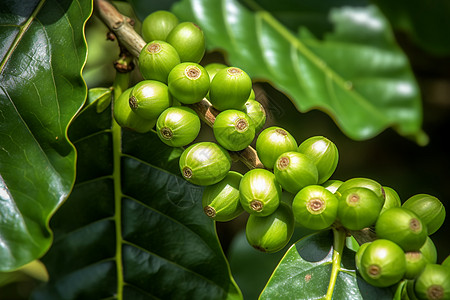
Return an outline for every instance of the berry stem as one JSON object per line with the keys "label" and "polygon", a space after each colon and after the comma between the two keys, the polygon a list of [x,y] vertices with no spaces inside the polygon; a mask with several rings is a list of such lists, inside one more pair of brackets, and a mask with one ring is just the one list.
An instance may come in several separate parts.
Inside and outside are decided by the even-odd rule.
{"label": "berry stem", "polygon": [[330,279],[328,288],[327,293],[324,300],[331,300],[334,290],[338,274],[341,269],[341,261],[345,243],[346,235],[346,230],[342,227],[339,228],[333,227],[333,239],[334,237],[333,246],[332,267]]}
{"label": "berry stem", "polygon": [[[101,19],[116,36],[120,44],[124,46],[132,55],[138,58],[141,50],[146,44],[142,37],[139,35],[129,23],[130,19],[122,15],[108,0],[94,0],[95,9],[97,14]],[[250,146],[243,150],[229,153],[233,160],[238,160],[245,164],[249,169],[260,168],[264,168],[264,166],[259,159],[256,150]],[[208,126],[212,127],[216,117],[219,112],[211,106],[211,105],[205,98],[202,101],[188,106],[195,110],[199,116]]]}

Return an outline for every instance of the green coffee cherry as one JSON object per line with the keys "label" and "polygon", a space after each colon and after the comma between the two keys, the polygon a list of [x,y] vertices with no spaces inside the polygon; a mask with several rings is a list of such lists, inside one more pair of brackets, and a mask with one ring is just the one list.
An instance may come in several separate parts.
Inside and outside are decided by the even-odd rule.
{"label": "green coffee cherry", "polygon": [[337,217],[338,199],[330,191],[319,185],[309,185],[300,190],[295,197],[292,204],[292,210],[297,223],[306,228],[314,230],[321,230],[329,227],[333,224]]}
{"label": "green coffee cherry", "polygon": [[437,250],[434,244],[434,243],[430,237],[427,237],[427,238],[424,244],[420,249],[420,251],[424,256],[427,259],[428,263],[437,263]]}
{"label": "green coffee cherry", "polygon": [[380,213],[381,214],[386,210],[393,207],[401,207],[401,200],[397,192],[393,189],[389,187],[384,186],[383,189],[385,193],[385,200],[384,204]]}
{"label": "green coffee cherry", "polygon": [[277,209],[270,215],[263,217],[254,215],[250,215],[247,221],[246,228],[246,235],[248,243],[256,249],[264,252],[271,253],[279,251],[286,246],[292,236],[294,229],[294,218],[290,207],[284,203],[280,203]]}
{"label": "green coffee cherry", "polygon": [[130,129],[140,133],[145,133],[151,130],[155,126],[156,120],[151,120],[145,119],[141,117],[131,110],[129,103],[129,99],[132,89],[133,88],[128,88],[116,99],[114,99],[113,112],[114,118],[121,127]]}
{"label": "green coffee cherry", "polygon": [[156,120],[163,111],[171,106],[173,102],[171,94],[169,92],[167,85],[161,82],[153,80],[143,80],[136,84],[133,88],[130,95],[129,101],[129,105],[132,110],[137,114],[143,118],[151,120]]}
{"label": "green coffee cherry", "polygon": [[339,202],[337,215],[339,220],[344,227],[351,230],[360,230],[373,224],[374,224],[377,219],[382,207],[382,203],[380,203],[379,198],[372,190],[362,187],[352,187],[343,191],[341,195],[337,194]]}
{"label": "green coffee cherry", "polygon": [[239,187],[241,204],[244,209],[249,213],[259,216],[267,216],[274,212],[278,207],[281,199],[282,193],[281,187],[275,178],[275,175],[269,171],[264,169],[253,169],[244,174]]}
{"label": "green coffee cherry", "polygon": [[169,43],[162,41],[156,40],[148,43],[141,51],[139,57],[139,67],[142,77],[147,80],[156,80],[167,84],[167,79],[169,74],[173,67],[180,63],[180,59],[176,50]]}
{"label": "green coffee cherry", "polygon": [[245,102],[245,107],[244,111],[252,120],[255,126],[255,132],[259,132],[263,127],[266,121],[266,113],[264,108],[261,103],[253,99],[248,99],[246,103]]}
{"label": "green coffee cherry", "polygon": [[251,92],[252,86],[252,81],[248,74],[239,68],[233,67],[228,67],[218,71],[215,75],[211,82],[209,94],[209,99],[214,108],[220,111],[223,111],[227,109],[235,109],[242,110]]}
{"label": "green coffee cherry", "polygon": [[160,40],[165,41],[168,35],[171,31],[179,22],[178,18],[172,13],[168,11],[163,10],[159,10],[154,12],[150,14],[143,20],[142,25],[142,37],[147,43],[156,40]]}
{"label": "green coffee cherry", "polygon": [[347,189],[355,187],[361,187],[369,189],[373,191],[377,196],[381,205],[384,205],[385,199],[385,192],[383,188],[379,183],[372,179],[366,178],[361,178],[357,177],[359,178],[352,178],[347,180],[342,184],[341,184],[336,192],[339,194],[341,194]]}
{"label": "green coffee cherry", "polygon": [[447,268],[450,269],[450,255],[448,255],[446,259],[442,262],[442,265]]}
{"label": "green coffee cherry", "polygon": [[424,225],[426,225],[428,230],[428,234],[430,235],[437,231],[442,225],[445,219],[446,215],[445,208],[442,203],[439,199],[433,196],[426,194],[419,194],[413,196],[408,199],[403,203],[402,207],[406,208],[412,211],[418,215]]}
{"label": "green coffee cherry", "polygon": [[322,184],[321,185],[328,190],[334,194],[338,189],[343,182],[344,181],[338,180],[328,180]]}
{"label": "green coffee cherry", "polygon": [[170,146],[175,147],[181,147],[193,142],[198,135],[201,127],[201,123],[199,117],[192,109],[187,107],[178,106],[168,108],[161,113],[157,120],[156,129],[157,134],[161,141]]}
{"label": "green coffee cherry", "polygon": [[414,286],[414,292],[418,299],[429,300],[437,300],[450,299],[450,269],[438,264],[427,264],[421,274],[416,278]]}
{"label": "green coffee cherry", "polygon": [[318,178],[318,174],[316,166],[307,155],[297,152],[292,151],[290,152],[286,152],[279,156],[274,165],[274,173],[277,181],[281,184],[282,188],[291,193],[296,194],[303,188],[309,185],[317,184]]}
{"label": "green coffee cherry", "polygon": [[[216,74],[216,73],[222,69],[227,68],[227,65],[219,63],[211,63],[204,66],[205,70],[207,71],[209,75],[210,81],[212,81],[212,80]],[[205,96],[208,100],[210,99],[209,94],[209,90],[206,96]]]}
{"label": "green coffee cherry", "polygon": [[189,63],[181,63],[175,66],[170,72],[168,76],[168,88],[171,94],[180,102],[186,104],[191,104],[199,102],[205,97],[208,92],[210,84],[209,76],[205,69],[200,64],[188,62]]}
{"label": "green coffee cherry", "polygon": [[419,300],[415,294],[414,288],[415,280],[407,280],[406,283],[406,287],[405,289],[406,291],[402,293],[402,300]]}
{"label": "green coffee cherry", "polygon": [[336,169],[338,162],[339,155],[338,150],[335,144],[328,139],[322,136],[314,136],[307,139],[300,144],[298,148],[298,152],[302,153],[310,157],[310,158],[316,166],[318,171],[319,176],[318,183],[321,184],[329,179]]}
{"label": "green coffee cherry", "polygon": [[361,265],[359,270],[361,275],[366,282],[377,287],[387,287],[397,283],[403,278],[406,268],[406,259],[403,250],[396,244],[389,240],[379,239],[372,242],[364,251],[361,258]]}
{"label": "green coffee cherry", "polygon": [[230,171],[223,180],[213,185],[205,187],[202,198],[202,204],[205,214],[216,221],[224,222],[229,221],[237,217],[244,211],[240,203],[239,190],[239,185],[243,175],[234,171]]}
{"label": "green coffee cherry", "polygon": [[248,100],[256,100],[256,96],[253,88],[252,87],[251,92],[249,96]]}
{"label": "green coffee cherry", "polygon": [[265,167],[269,169],[273,169],[276,161],[280,155],[286,152],[293,151],[297,151],[297,143],[295,139],[289,132],[282,128],[277,126],[273,126],[263,130],[259,135],[256,142],[256,150],[259,158]]}
{"label": "green coffee cherry", "polygon": [[229,109],[231,110],[226,110],[218,114],[213,125],[213,133],[218,143],[226,149],[232,151],[239,151],[248,147],[255,137],[255,128],[252,121],[248,115],[241,111]]}
{"label": "green coffee cherry", "polygon": [[200,27],[192,22],[182,22],[172,29],[168,35],[166,41],[172,45],[175,48],[179,55],[181,62],[190,62],[199,63],[203,56],[205,52],[205,40],[203,32]]}
{"label": "green coffee cherry", "polygon": [[407,209],[394,207],[386,210],[384,213],[379,216],[375,226],[375,230],[378,237],[391,240],[396,243],[406,251],[418,251],[424,244],[427,237],[427,228],[422,223],[419,217],[413,212]]}
{"label": "green coffee cherry", "polygon": [[358,248],[358,249],[355,255],[355,264],[358,271],[361,272],[361,259],[364,252],[371,243],[372,242],[367,242],[363,244]]}
{"label": "green coffee cherry", "polygon": [[206,186],[214,184],[222,180],[229,172],[231,165],[231,159],[227,151],[217,144],[210,142],[200,142],[190,146],[184,150],[180,158],[179,165],[182,176],[188,181],[194,184]]}
{"label": "green coffee cherry", "polygon": [[423,254],[419,251],[408,251],[410,252],[405,252],[406,262],[406,271],[404,277],[404,278],[409,279],[413,279],[417,277],[423,270],[428,262],[428,261]]}
{"label": "green coffee cherry", "polygon": [[204,66],[204,67],[206,71],[207,71],[209,75],[210,80],[211,82],[217,72],[223,69],[227,68],[227,65],[220,63],[210,63]]}

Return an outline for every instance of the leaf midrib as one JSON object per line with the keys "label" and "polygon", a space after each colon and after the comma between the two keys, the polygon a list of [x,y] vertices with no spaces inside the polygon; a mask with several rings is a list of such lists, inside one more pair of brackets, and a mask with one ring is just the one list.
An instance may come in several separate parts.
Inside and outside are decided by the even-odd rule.
{"label": "leaf midrib", "polygon": [[[373,115],[377,115],[381,120],[385,116],[375,108],[371,102],[366,100],[364,96],[357,92],[354,88],[349,91],[347,81],[332,69],[328,67],[327,63],[310,50],[296,37],[267,11],[262,8],[253,0],[245,0],[244,2],[254,11],[255,19],[255,23],[264,22],[270,26],[279,33],[281,37],[289,42],[292,46],[294,48],[303,55],[315,66],[321,71],[326,78],[325,81],[329,83],[333,82],[343,90],[348,91],[348,95]],[[295,67],[293,68],[297,76],[298,73]],[[271,70],[272,74],[276,77],[276,71],[275,73]],[[229,38],[233,38],[230,34]],[[301,79],[296,81],[301,82]]]}
{"label": "leaf midrib", "polygon": [[26,22],[19,26],[19,32],[14,40],[0,64],[0,75],[2,74],[5,66],[7,62],[8,62],[14,51],[32,23],[43,6],[45,4],[46,0],[40,0],[36,7],[28,18]]}

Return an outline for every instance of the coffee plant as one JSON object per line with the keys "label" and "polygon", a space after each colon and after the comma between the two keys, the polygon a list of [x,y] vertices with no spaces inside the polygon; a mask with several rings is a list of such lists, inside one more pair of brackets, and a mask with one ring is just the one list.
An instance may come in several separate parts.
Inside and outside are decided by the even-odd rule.
{"label": "coffee plant", "polygon": [[[444,191],[415,191],[421,184],[407,183],[408,191],[398,188],[398,177],[407,176],[418,182],[428,176],[419,172],[392,175],[389,165],[378,176],[369,176],[364,164],[384,163],[373,152],[344,173],[339,170],[344,160],[358,157],[356,145],[378,138],[389,127],[395,140],[405,140],[410,148],[425,147],[433,142],[422,129],[421,92],[407,56],[398,45],[393,29],[406,29],[410,39],[428,55],[450,55],[450,44],[423,33],[440,29],[424,23],[412,12],[431,13],[440,19],[449,7],[439,1],[431,8],[417,1],[399,4],[386,1],[290,1],[184,0],[176,1],[36,0],[5,2],[0,9],[1,64],[0,71],[0,299],[424,299],[437,300],[450,299],[450,262],[445,232],[447,228]],[[327,126],[307,125],[301,121],[313,107],[327,113],[347,139],[333,139]],[[404,154],[410,165],[418,163],[418,158]],[[447,155],[440,167],[448,167]]]}

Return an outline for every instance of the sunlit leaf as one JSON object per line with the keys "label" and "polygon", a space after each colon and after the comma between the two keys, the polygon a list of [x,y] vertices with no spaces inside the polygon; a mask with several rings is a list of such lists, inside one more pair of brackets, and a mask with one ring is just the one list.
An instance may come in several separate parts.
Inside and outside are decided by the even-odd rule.
{"label": "sunlit leaf", "polygon": [[[323,40],[316,38],[311,32],[324,30],[316,30],[301,26],[297,32],[290,30],[281,23],[268,10],[263,10],[255,2],[247,1],[252,11],[235,0],[184,0],[174,5],[173,10],[180,19],[193,21],[201,27],[205,34],[208,50],[218,49],[224,51],[230,64],[241,68],[248,72],[254,80],[268,81],[291,98],[298,110],[303,112],[313,109],[323,110],[333,118],[344,133],[357,140],[365,139],[375,136],[388,127],[394,127],[400,134],[414,138],[419,143],[426,143],[427,139],[421,130],[422,115],[419,90],[406,57],[397,44],[387,21],[375,6],[353,7],[346,6],[334,7],[332,1],[326,2],[333,7],[326,16],[331,24],[331,30],[323,34]],[[299,11],[298,7],[302,8],[302,2],[294,2],[292,11]]]}
{"label": "sunlit leaf", "polygon": [[[308,236],[300,240],[289,249],[275,270],[260,296],[260,299],[320,299],[324,297],[327,292],[331,274],[333,247],[332,248],[333,240],[332,231],[323,231]],[[368,284],[359,276],[355,270],[354,257],[355,252],[344,247],[344,252],[342,257],[341,270],[338,275],[333,292],[333,299],[346,299],[350,300],[361,299],[392,299],[393,291],[387,287],[383,289],[374,287]]]}
{"label": "sunlit leaf", "polygon": [[397,1],[379,0],[372,1],[377,4],[390,20],[394,28],[409,35],[409,37],[423,49],[435,55],[450,55],[450,39],[445,37],[450,27],[450,20],[448,16],[450,13],[450,2],[446,0],[423,1],[419,0],[403,0]]}

